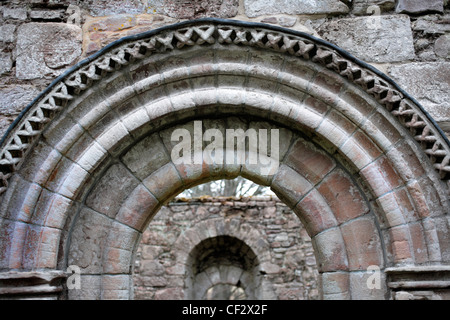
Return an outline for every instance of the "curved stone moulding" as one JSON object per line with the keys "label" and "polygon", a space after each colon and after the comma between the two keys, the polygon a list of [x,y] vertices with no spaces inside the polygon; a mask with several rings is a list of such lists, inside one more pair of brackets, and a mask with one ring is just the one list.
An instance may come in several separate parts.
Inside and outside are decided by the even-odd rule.
{"label": "curved stone moulding", "polygon": [[215,19],[202,19],[202,20],[178,24],[133,37],[128,37],[108,46],[100,52],[82,62],[61,76],[39,97],[31,103],[2,139],[0,159],[0,195],[6,191],[9,179],[18,169],[46,126],[75,96],[88,89],[94,82],[99,81],[107,74],[156,52],[167,52],[179,50],[187,47],[208,45],[212,44],[250,46],[287,54],[308,60],[326,67],[360,87],[373,97],[398,119],[408,129],[430,159],[444,181],[450,180],[450,143],[437,125],[419,105],[392,82],[371,67],[357,60],[338,48],[305,34],[265,25]]}
{"label": "curved stone moulding", "polygon": [[[272,188],[278,196],[296,212],[313,238],[324,284],[338,283],[340,289],[324,285],[324,296],[350,298],[369,293],[357,285],[358,278],[368,265],[376,264],[382,267],[448,263],[450,259],[448,223],[448,190],[444,184],[449,178],[449,143],[435,124],[419,106],[393,83],[375,70],[329,44],[300,33],[264,25],[212,19],[204,19],[182,23],[118,41],[75,67],[59,78],[24,111],[2,140],[0,224],[4,232],[0,240],[0,270],[65,269],[70,262],[82,267],[84,279],[99,285],[76,297],[129,298],[129,267],[140,235],[161,205],[182,190],[211,179],[232,178],[240,175]],[[205,166],[199,169],[173,164],[170,158],[170,132],[177,127],[192,129],[192,120],[203,119],[205,128],[281,128],[283,150],[279,169],[273,177],[264,177],[250,166]],[[349,212],[340,207],[347,201],[359,202]],[[337,200],[339,195],[352,195],[345,202]]]}

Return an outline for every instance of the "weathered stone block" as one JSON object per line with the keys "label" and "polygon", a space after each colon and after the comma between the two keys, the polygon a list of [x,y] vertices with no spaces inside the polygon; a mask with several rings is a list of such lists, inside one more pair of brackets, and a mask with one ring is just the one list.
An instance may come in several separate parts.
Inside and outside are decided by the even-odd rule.
{"label": "weathered stone block", "polygon": [[39,94],[39,90],[32,86],[28,85],[16,85],[13,87],[8,87],[0,89],[0,114],[7,116],[16,116]]}
{"label": "weathered stone block", "polygon": [[335,300],[333,299],[341,300],[350,299],[351,295],[349,285],[349,274],[342,272],[332,272],[326,273],[321,274],[322,290],[323,298],[327,300]]}
{"label": "weathered stone block", "polygon": [[111,31],[111,32],[120,31],[134,27],[137,25],[137,20],[135,16],[128,14],[119,14],[121,15],[116,15],[108,17],[102,20],[97,21],[91,24],[88,29],[89,32],[97,32],[90,35],[91,40],[97,40],[98,32]]}
{"label": "weathered stone block", "polygon": [[0,74],[4,74],[10,72],[12,67],[12,62],[11,55],[10,53],[0,52]]}
{"label": "weathered stone block", "polygon": [[450,23],[445,23],[446,19],[448,22],[448,16],[443,16],[443,17],[435,15],[427,15],[422,17],[418,17],[416,21],[412,22],[412,27],[413,31],[421,32],[425,35],[445,34],[446,32],[450,32]]}
{"label": "weathered stone block", "polygon": [[319,233],[330,228],[334,227],[338,224],[334,215],[330,207],[326,202],[323,196],[316,190],[312,190],[309,194],[302,199],[294,210],[298,215],[303,224],[307,230],[310,236],[314,236]]}
{"label": "weathered stone block", "polygon": [[394,9],[395,5],[395,0],[353,0],[353,7],[352,12],[357,15],[378,15],[382,12],[385,12]]}
{"label": "weathered stone block", "polygon": [[80,213],[79,218],[81,222],[86,222],[89,227],[85,227],[77,226],[72,233],[71,238],[70,251],[68,259],[69,265],[78,265],[82,270],[82,274],[98,274],[103,268],[102,264],[103,250],[104,250],[103,245],[107,239],[108,231],[112,224],[111,220],[105,216],[84,208]]}
{"label": "weathered stone block", "polygon": [[333,228],[320,233],[312,238],[312,243],[314,248],[317,253],[316,255],[318,264],[319,272],[335,271],[342,270],[348,270],[348,263],[345,244],[342,237],[342,234],[339,229]]}
{"label": "weathered stone block", "polygon": [[389,75],[407,92],[417,99],[436,121],[448,121],[450,106],[448,95],[450,91],[450,62],[433,62],[431,63],[412,63],[394,66],[390,67],[388,71]]}
{"label": "weathered stone block", "polygon": [[89,0],[84,2],[84,7],[88,8],[92,16],[104,16],[120,14],[126,13],[131,14],[137,14],[144,13],[145,9],[144,2],[139,0],[119,0],[121,1],[113,0]]}
{"label": "weathered stone block", "polygon": [[61,10],[35,10],[30,12],[30,18],[33,20],[47,20],[58,21],[62,21],[62,20],[64,16],[64,12]]}
{"label": "weathered stone block", "polygon": [[120,165],[115,165],[110,168],[101,181],[97,185],[86,201],[86,204],[97,211],[105,214],[111,217],[115,217],[123,203],[138,184],[137,179],[129,173],[127,169]]}
{"label": "weathered stone block", "polygon": [[349,263],[349,268],[352,270],[365,270],[372,265],[381,266],[383,261],[382,256],[382,249],[380,241],[380,237],[378,233],[372,217],[364,216],[351,221],[341,226],[342,233],[347,250],[347,255]]}
{"label": "weathered stone block", "polygon": [[203,1],[185,0],[180,3],[180,1],[174,0],[157,0],[155,1],[150,1],[148,9],[149,13],[158,13],[167,15],[174,18],[190,18],[211,17],[230,18],[236,16],[238,13],[239,0],[207,0]]}
{"label": "weathered stone block", "polygon": [[434,50],[436,55],[440,57],[449,59],[450,57],[450,35],[446,34],[448,35],[443,35],[436,40]]}
{"label": "weathered stone block", "polygon": [[397,3],[396,12],[401,13],[411,13],[415,14],[429,12],[443,12],[443,8],[444,2],[443,0],[425,0],[427,1],[421,0],[398,0]]}
{"label": "weathered stone block", "polygon": [[134,189],[134,190],[125,202],[120,210],[117,215],[116,219],[121,222],[132,227],[137,230],[141,230],[149,218],[149,214],[157,207],[158,203],[157,199],[143,186],[141,185]]}
{"label": "weathered stone block", "polygon": [[343,223],[351,219],[367,213],[368,209],[363,197],[349,177],[341,170],[335,170],[334,172],[328,175],[318,189],[322,196],[326,199],[334,213],[335,216],[339,223]]}
{"label": "weathered stone block", "polygon": [[267,0],[244,0],[245,12],[248,17],[256,17],[261,15],[272,14],[336,14],[347,13],[349,9],[342,1],[336,0],[328,0],[320,1],[316,0],[308,1],[284,0],[283,1]]}
{"label": "weathered stone block", "polygon": [[160,138],[157,134],[155,134],[145,138],[128,151],[122,158],[126,166],[140,179],[144,179],[152,173],[168,163],[170,159],[165,150]]}
{"label": "weathered stone block", "polygon": [[285,165],[282,165],[279,170],[277,174],[274,178],[272,184],[272,189],[276,194],[283,195],[283,201],[288,205],[292,207],[296,205],[301,198],[303,196],[310,190],[312,189],[313,185],[307,180],[299,174],[296,171]]}
{"label": "weathered stone block", "polygon": [[299,168],[301,174],[314,183],[318,183],[327,174],[335,167],[334,161],[323,152],[316,149],[313,145],[307,144],[304,140],[300,138],[293,145],[288,155],[286,156],[285,163],[292,167]]}
{"label": "weathered stone block", "polygon": [[25,8],[6,8],[6,6],[3,10],[3,15],[4,19],[24,20],[28,19],[27,18],[27,9]]}
{"label": "weathered stone block", "polygon": [[383,16],[338,19],[326,22],[320,26],[318,32],[325,39],[348,51],[357,57],[365,61],[378,62],[391,62],[402,61],[414,58],[415,56],[411,25],[409,17],[405,15]]}
{"label": "weathered stone block", "polygon": [[9,42],[14,42],[15,38],[14,34],[16,29],[16,26],[11,24],[6,24],[2,26],[0,26],[0,42],[11,43]]}
{"label": "weathered stone block", "polygon": [[58,23],[31,23],[22,25],[18,28],[17,49],[17,64],[16,73],[18,78],[24,80],[41,78],[45,77],[52,78],[61,74],[65,67],[69,66],[75,63],[81,54],[82,35],[82,31],[80,27],[74,25]]}

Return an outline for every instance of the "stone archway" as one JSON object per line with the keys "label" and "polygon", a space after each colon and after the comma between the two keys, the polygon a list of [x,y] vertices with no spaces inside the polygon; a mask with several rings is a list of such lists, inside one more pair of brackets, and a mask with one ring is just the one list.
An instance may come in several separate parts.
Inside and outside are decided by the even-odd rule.
{"label": "stone archway", "polygon": [[[324,298],[390,298],[393,290],[405,289],[400,283],[386,281],[386,275],[395,279],[397,273],[423,274],[446,269],[450,259],[448,220],[448,183],[450,176],[450,144],[435,123],[416,102],[385,76],[332,45],[303,34],[264,25],[212,19],[203,19],[179,24],[121,40],[83,62],[59,78],[29,106],[13,125],[1,142],[0,171],[0,227],[0,270],[27,278],[30,270],[44,274],[61,271],[74,264],[82,269],[82,290],[68,293],[70,298],[129,298],[131,261],[142,230],[163,203],[185,188],[213,179],[242,176],[272,188],[277,195],[297,213],[312,237],[320,270]],[[258,167],[247,165],[175,165],[170,158],[172,145],[166,135],[178,127],[192,132],[192,122],[201,119],[205,128],[281,128],[281,164],[273,176],[261,175]],[[381,290],[366,287],[367,266],[379,265],[383,280]]]}

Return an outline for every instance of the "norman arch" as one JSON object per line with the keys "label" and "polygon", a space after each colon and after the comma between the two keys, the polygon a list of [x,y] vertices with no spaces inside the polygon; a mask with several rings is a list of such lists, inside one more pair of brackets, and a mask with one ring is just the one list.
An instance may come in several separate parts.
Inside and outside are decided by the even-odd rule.
{"label": "norman arch", "polygon": [[[269,187],[298,214],[312,238],[321,275],[323,297],[344,299],[373,298],[390,298],[398,286],[390,284],[388,278],[402,272],[418,273],[446,268],[450,260],[448,206],[450,167],[450,144],[435,123],[414,100],[383,75],[334,46],[301,33],[263,25],[212,19],[182,23],[118,41],[78,65],[59,78],[28,107],[2,139],[0,161],[0,227],[0,271],[25,277],[31,271],[57,278],[71,265],[80,265],[84,285],[82,290],[68,293],[68,298],[126,299],[130,297],[131,262],[142,231],[162,204],[184,189],[212,179],[233,178],[240,175]],[[273,176],[261,175],[259,168],[251,165],[175,165],[170,157],[173,144],[168,137],[175,127],[192,130],[192,121],[203,120],[204,128],[281,128],[280,164]],[[366,268],[371,265],[380,266],[383,278],[381,290],[372,290],[365,285]]]}

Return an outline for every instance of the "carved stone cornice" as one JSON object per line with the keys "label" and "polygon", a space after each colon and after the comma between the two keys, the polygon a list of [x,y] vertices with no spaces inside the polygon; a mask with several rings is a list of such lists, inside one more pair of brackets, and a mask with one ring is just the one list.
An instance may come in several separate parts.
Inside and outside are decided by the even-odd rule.
{"label": "carved stone cornice", "polygon": [[387,268],[385,271],[388,277],[388,286],[394,293],[394,298],[399,300],[424,299],[442,299],[442,296],[450,296],[450,266],[441,265],[439,266],[422,266]]}
{"label": "carved stone cornice", "polygon": [[68,276],[62,271],[52,270],[50,271],[35,271],[25,272],[13,271],[0,273],[0,299],[57,299],[59,294],[63,291],[63,282]]}

